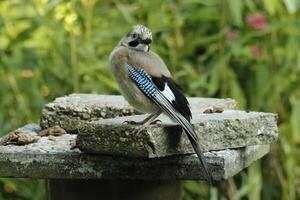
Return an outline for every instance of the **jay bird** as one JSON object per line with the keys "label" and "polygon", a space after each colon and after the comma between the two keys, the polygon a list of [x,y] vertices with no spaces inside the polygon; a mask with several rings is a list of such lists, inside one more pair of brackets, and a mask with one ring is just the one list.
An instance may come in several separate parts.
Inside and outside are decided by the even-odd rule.
{"label": "jay bird", "polygon": [[204,156],[198,143],[198,138],[190,122],[192,117],[192,115],[189,107],[189,103],[172,77],[167,67],[161,58],[157,54],[150,50],[150,45],[152,41],[152,32],[146,27],[142,25],[135,25],[127,35],[121,39],[119,43],[111,53],[109,58],[112,70],[112,71],[124,97],[134,108],[143,113],[150,113],[149,116],[140,122],[136,122],[130,121],[131,124],[141,124],[143,128],[157,121],[156,118],[162,113],[166,114],[170,119],[180,124],[185,131],[192,146],[199,159],[205,174],[206,178],[211,185],[212,181],[212,177]]}

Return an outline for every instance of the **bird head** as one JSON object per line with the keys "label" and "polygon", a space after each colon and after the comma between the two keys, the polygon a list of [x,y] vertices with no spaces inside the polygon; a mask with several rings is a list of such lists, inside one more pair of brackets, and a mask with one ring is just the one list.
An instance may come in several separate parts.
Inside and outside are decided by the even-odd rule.
{"label": "bird head", "polygon": [[126,36],[122,38],[120,42],[121,44],[122,45],[135,50],[142,51],[146,52],[150,50],[150,44],[152,41],[152,33],[150,29],[142,25],[134,25],[131,30]]}

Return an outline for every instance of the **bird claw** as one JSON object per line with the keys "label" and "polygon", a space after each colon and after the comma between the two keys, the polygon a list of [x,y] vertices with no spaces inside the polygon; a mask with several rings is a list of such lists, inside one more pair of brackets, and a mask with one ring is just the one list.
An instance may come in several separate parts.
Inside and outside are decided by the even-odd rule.
{"label": "bird claw", "polygon": [[151,125],[161,125],[162,123],[162,121],[158,119],[156,120],[154,120],[154,121],[149,124]]}
{"label": "bird claw", "polygon": [[123,124],[130,125],[142,125],[143,123],[143,122],[129,121],[127,121],[127,120],[123,122]]}
{"label": "bird claw", "polygon": [[156,120],[152,122],[148,125],[144,125],[140,127],[136,130],[136,133],[139,133],[148,128],[159,127],[162,123],[162,121],[160,120]]}
{"label": "bird claw", "polygon": [[137,135],[138,134],[147,128],[143,126],[139,128],[134,131]]}

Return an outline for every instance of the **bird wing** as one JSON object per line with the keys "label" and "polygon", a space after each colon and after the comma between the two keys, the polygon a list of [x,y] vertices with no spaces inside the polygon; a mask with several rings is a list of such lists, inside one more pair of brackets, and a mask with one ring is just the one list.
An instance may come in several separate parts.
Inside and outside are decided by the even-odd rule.
{"label": "bird wing", "polygon": [[206,177],[211,185],[212,179],[206,160],[198,144],[198,138],[190,122],[191,117],[192,117],[188,102],[186,98],[178,88],[172,79],[162,75],[158,78],[157,73],[153,74],[151,70],[147,72],[147,68],[137,68],[132,65],[127,63],[126,65],[127,71],[129,76],[132,80],[144,94],[164,111],[175,121],[179,123],[184,129],[200,161],[205,173]]}

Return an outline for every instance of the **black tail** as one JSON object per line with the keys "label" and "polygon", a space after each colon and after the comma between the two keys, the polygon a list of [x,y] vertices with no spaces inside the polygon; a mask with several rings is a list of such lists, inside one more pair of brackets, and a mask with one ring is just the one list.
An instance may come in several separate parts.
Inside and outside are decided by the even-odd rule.
{"label": "black tail", "polygon": [[203,167],[203,171],[205,175],[205,177],[207,180],[210,186],[212,186],[213,181],[212,176],[208,167],[208,165],[204,156],[202,152],[199,147],[198,143],[190,136],[191,135],[187,133],[187,135],[191,143],[193,148],[199,159],[202,167]]}
{"label": "black tail", "polygon": [[204,155],[203,155],[199,146],[197,142],[198,140],[197,134],[196,134],[192,125],[189,120],[191,119],[187,119],[173,107],[169,101],[164,97],[162,93],[158,92],[153,100],[158,106],[162,108],[162,110],[166,112],[172,119],[180,124],[185,131],[191,143],[194,150],[198,157],[203,168],[204,173],[209,184],[212,185],[212,177],[210,172],[206,161]]}

